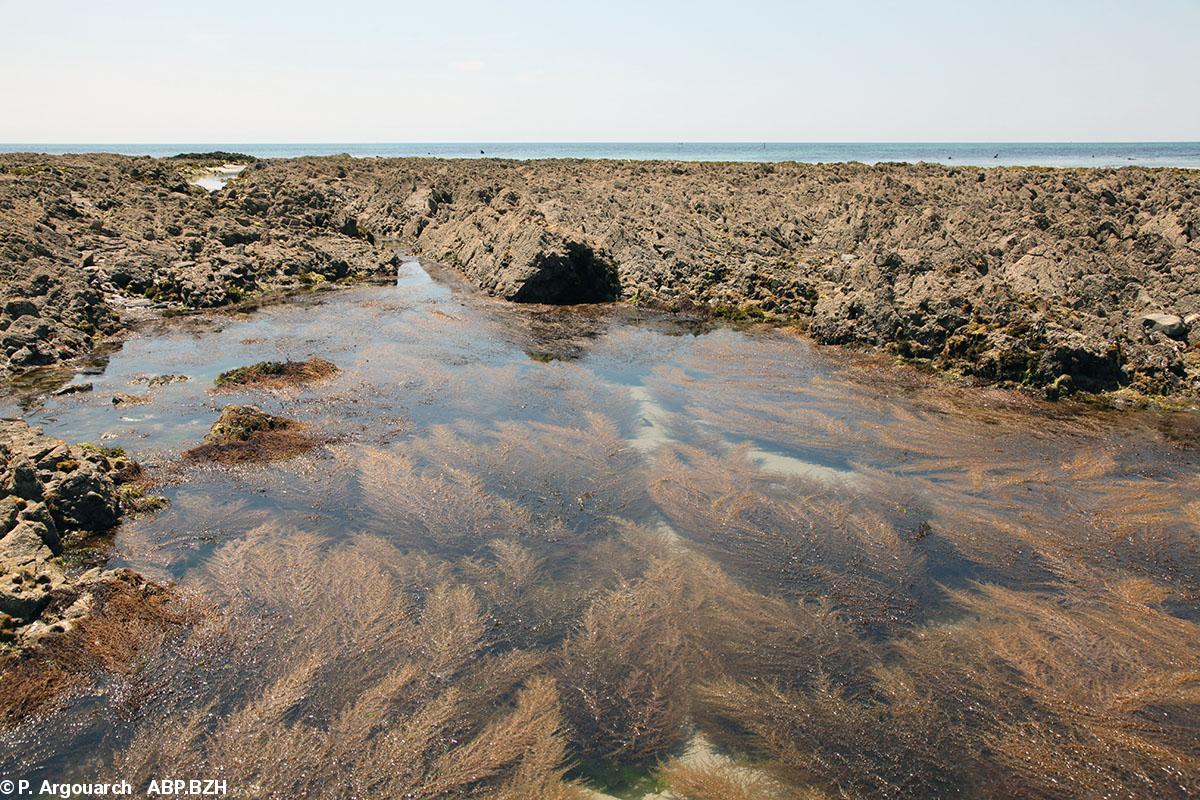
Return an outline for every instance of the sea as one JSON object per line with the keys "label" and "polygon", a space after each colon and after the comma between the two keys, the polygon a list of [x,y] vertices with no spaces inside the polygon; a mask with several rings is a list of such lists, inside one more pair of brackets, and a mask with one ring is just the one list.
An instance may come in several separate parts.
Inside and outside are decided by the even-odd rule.
{"label": "sea", "polygon": [[1200,168],[1200,142],[1088,142],[1006,143],[1002,142],[916,143],[653,142],[549,142],[543,143],[473,142],[465,143],[141,143],[0,143],[0,152],[31,152],[51,154],[105,152],[163,157],[186,152],[229,151],[264,158],[277,158],[347,154],[356,157],[408,157],[533,159],[576,158],[588,159],[822,163],[831,162],[931,162],[952,165],[985,166],[1116,167],[1126,166]]}

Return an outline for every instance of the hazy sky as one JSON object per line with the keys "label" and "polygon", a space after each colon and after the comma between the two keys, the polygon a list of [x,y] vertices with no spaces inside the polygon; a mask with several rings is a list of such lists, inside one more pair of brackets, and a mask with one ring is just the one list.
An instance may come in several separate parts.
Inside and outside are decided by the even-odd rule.
{"label": "hazy sky", "polygon": [[0,142],[769,141],[1200,140],[1200,0],[1006,0],[989,4],[969,0],[728,2],[454,0],[305,2],[76,0],[0,0]]}

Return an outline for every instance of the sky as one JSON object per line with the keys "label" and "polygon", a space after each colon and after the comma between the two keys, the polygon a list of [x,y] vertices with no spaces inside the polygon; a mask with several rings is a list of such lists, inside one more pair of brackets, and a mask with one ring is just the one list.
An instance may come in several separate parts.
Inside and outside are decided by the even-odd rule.
{"label": "sky", "polygon": [[1011,0],[983,3],[970,0],[668,2],[475,0],[276,2],[92,0],[0,0],[0,143],[615,141],[1200,141],[1200,0]]}

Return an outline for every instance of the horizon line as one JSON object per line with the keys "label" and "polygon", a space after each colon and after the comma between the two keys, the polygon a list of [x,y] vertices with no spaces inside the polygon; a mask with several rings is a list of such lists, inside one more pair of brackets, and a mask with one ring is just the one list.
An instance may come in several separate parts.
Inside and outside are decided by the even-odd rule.
{"label": "horizon line", "polygon": [[99,146],[110,145],[244,144],[249,145],[325,145],[458,145],[481,144],[508,145],[554,144],[617,145],[640,144],[669,145],[673,144],[688,145],[752,145],[757,144],[776,145],[845,145],[850,144],[873,145],[888,144],[921,145],[970,144],[990,145],[1005,144],[1073,144],[1077,145],[1180,144],[1200,144],[1200,140],[1168,139],[1091,140],[1075,139],[949,140],[775,140],[746,139],[726,140],[503,140],[383,140],[372,141],[332,140],[317,141],[254,140],[228,140],[191,141],[186,140],[152,141],[2,141],[0,146],[8,147],[26,145],[52,146],[79,145]]}

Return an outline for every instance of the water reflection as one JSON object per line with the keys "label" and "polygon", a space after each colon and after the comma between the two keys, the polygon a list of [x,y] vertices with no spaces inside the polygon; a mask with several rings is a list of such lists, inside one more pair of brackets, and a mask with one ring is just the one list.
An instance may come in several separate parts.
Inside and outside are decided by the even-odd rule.
{"label": "water reflection", "polygon": [[211,168],[195,178],[192,182],[210,192],[215,192],[224,188],[230,181],[234,179],[245,169],[245,165],[235,164],[227,164]]}

